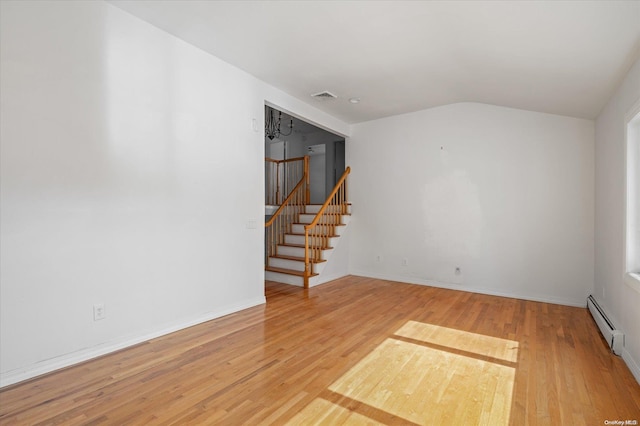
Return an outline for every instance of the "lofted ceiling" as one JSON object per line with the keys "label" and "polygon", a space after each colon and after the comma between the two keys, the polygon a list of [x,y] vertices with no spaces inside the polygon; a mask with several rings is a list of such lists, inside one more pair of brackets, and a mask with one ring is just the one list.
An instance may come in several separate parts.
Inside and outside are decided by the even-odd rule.
{"label": "lofted ceiling", "polygon": [[[242,69],[267,83],[348,123],[356,123],[457,102],[478,102],[588,119],[595,118],[630,67],[640,55],[640,1],[285,1],[111,0],[112,4]],[[339,97],[332,100],[315,100],[311,94],[327,90]],[[361,98],[358,104],[349,103],[349,98]]]}

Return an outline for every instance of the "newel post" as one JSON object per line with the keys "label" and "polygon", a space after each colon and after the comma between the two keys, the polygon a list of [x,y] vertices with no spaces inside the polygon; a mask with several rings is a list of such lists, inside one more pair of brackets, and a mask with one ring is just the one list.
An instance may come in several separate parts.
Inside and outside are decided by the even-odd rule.
{"label": "newel post", "polygon": [[307,206],[310,202],[310,183],[309,162],[309,156],[304,156],[304,174],[306,183],[306,187],[305,198],[306,198],[305,203]]}
{"label": "newel post", "polygon": [[304,253],[304,262],[305,266],[304,277],[303,276],[304,282],[304,288],[309,288],[309,278],[311,274],[311,267],[309,257],[309,230],[305,227],[305,233],[304,246],[305,244]]}

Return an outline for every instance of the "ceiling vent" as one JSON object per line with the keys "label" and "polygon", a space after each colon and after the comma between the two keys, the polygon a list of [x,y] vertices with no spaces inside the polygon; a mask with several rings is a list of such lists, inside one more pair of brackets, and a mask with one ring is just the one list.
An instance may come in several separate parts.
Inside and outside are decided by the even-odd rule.
{"label": "ceiling vent", "polygon": [[316,93],[311,95],[312,97],[320,100],[335,99],[338,97],[332,93],[328,91],[321,91],[323,92]]}

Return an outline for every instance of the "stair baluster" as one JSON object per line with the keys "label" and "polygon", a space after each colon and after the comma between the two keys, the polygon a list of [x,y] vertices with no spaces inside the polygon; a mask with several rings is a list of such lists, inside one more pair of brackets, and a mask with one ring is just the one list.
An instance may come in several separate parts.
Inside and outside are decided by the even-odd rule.
{"label": "stair baluster", "polygon": [[340,179],[310,224],[305,226],[305,264],[304,285],[305,289],[309,287],[309,279],[312,274],[312,263],[322,260],[322,250],[328,247],[329,238],[335,236],[335,225],[339,225],[343,215],[349,213],[349,208],[347,200],[347,177],[350,172],[350,167],[347,167]]}
{"label": "stair baluster", "polygon": [[[271,218],[265,223],[267,246],[265,263],[267,264],[269,257],[276,255],[278,245],[284,243],[284,235],[291,231],[292,224],[299,222],[299,215],[304,212],[309,196],[308,183],[309,157],[306,156],[299,159],[292,159],[294,166],[297,167],[294,161],[302,160],[302,165],[301,172],[291,173],[286,174],[286,178],[284,181],[285,186],[290,185],[291,176],[300,175],[299,181]],[[278,187],[280,185],[278,180]]]}

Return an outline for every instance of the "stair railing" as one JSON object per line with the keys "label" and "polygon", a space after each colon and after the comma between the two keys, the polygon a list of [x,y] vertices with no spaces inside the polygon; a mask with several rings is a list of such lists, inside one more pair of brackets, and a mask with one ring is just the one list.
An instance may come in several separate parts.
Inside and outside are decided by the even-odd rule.
{"label": "stair railing", "polygon": [[312,264],[321,260],[322,250],[328,247],[329,238],[335,236],[335,225],[341,224],[342,215],[349,213],[347,186],[347,178],[350,172],[350,167],[347,167],[345,171],[332,191],[310,224],[305,226],[305,262],[304,285],[305,289],[309,287],[309,279],[312,274]]}
{"label": "stair railing", "polygon": [[265,204],[270,205],[281,205],[283,201],[289,194],[303,176],[307,176],[307,190],[309,185],[308,170],[308,157],[300,157],[283,160],[275,160],[267,157],[265,160]]}
{"label": "stair railing", "polygon": [[302,166],[303,173],[296,185],[281,204],[274,214],[265,224],[266,236],[266,244],[265,263],[266,265],[270,256],[275,256],[278,244],[284,244],[284,235],[291,232],[292,224],[298,223],[300,214],[304,212],[310,196],[309,185],[309,157],[306,156],[302,158],[303,168]]}

